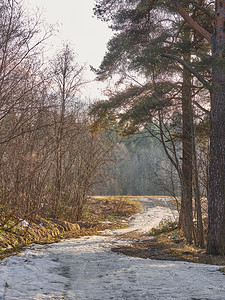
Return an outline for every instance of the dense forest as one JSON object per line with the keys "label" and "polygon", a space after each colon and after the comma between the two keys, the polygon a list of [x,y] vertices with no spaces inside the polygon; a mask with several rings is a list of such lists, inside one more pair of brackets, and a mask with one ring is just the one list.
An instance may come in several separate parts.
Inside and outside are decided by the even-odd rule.
{"label": "dense forest", "polygon": [[179,223],[189,244],[204,247],[205,243],[202,215],[202,199],[208,197],[208,215],[207,254],[225,254],[225,129],[224,125],[225,103],[225,75],[224,68],[225,34],[225,1],[215,1],[216,6],[209,0],[191,1],[169,0],[165,1],[143,0],[96,0],[94,11],[95,16],[102,21],[107,22],[115,34],[108,43],[108,49],[98,69],[91,68],[99,81],[110,80],[115,83],[114,88],[107,91],[107,99],[93,102],[91,98],[81,101],[79,91],[85,85],[84,66],[79,65],[76,55],[67,43],[50,59],[45,58],[45,43],[53,33],[52,28],[43,23],[39,14],[29,16],[22,2],[3,0],[0,5],[0,123],[0,227],[5,230],[24,220],[33,220],[38,214],[44,217],[61,218],[74,222],[80,219],[89,196],[95,194],[153,195],[158,194],[180,197]]}
{"label": "dense forest", "polygon": [[108,169],[108,177],[106,181],[101,183],[98,187],[101,194],[106,195],[171,195],[176,197],[180,195],[180,190],[179,179],[173,166],[167,157],[161,145],[157,140],[153,138],[147,133],[140,133],[119,141],[115,149],[114,154],[115,155],[114,162]]}

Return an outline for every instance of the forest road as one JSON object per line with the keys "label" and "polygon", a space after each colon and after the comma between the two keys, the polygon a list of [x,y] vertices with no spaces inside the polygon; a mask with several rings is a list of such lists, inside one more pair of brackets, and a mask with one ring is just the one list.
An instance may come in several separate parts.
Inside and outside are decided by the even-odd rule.
{"label": "forest road", "polygon": [[110,251],[113,246],[124,244],[130,244],[130,239],[124,237],[132,231],[138,233],[147,234],[152,227],[156,227],[163,218],[176,218],[177,214],[171,199],[164,197],[144,197],[137,199],[142,202],[145,208],[142,213],[138,213],[132,221],[129,228],[112,231],[105,231],[99,236],[84,237],[77,239],[65,240],[55,244],[45,245],[33,245],[17,256],[4,259],[0,265],[0,299],[14,300],[55,299],[80,300],[85,299],[93,300],[124,299],[134,300],[175,299],[225,299],[225,276],[218,271],[219,267],[215,266],[193,263],[182,262],[160,261],[130,257]]}

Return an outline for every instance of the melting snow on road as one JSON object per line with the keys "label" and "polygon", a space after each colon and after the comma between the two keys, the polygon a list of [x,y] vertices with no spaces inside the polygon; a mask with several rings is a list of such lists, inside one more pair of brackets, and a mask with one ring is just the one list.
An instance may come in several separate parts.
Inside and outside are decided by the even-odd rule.
{"label": "melting snow on road", "polygon": [[12,300],[16,299],[23,300],[46,299],[66,299],[70,300],[77,299],[103,300],[114,299],[144,300],[165,299],[225,299],[225,278],[223,274],[217,271],[219,267],[215,266],[182,262],[157,261],[148,259],[134,258],[112,252],[111,247],[121,243],[129,243],[129,241],[119,238],[120,234],[135,230],[135,231],[146,232],[150,230],[152,226],[156,226],[162,218],[175,218],[176,214],[169,201],[164,198],[147,197],[142,199],[146,208],[144,212],[136,215],[129,229],[118,230],[99,236],[84,237],[77,239],[65,240],[58,243],[44,246],[33,245],[18,256],[6,258],[0,263],[0,299]]}

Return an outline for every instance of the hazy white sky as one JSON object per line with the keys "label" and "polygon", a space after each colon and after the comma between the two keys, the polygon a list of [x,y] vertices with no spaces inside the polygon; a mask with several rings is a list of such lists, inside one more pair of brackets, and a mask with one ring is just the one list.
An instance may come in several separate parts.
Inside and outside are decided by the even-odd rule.
{"label": "hazy white sky", "polygon": [[[64,42],[70,43],[78,55],[80,63],[86,63],[89,69],[89,64],[95,67],[99,66],[106,50],[106,44],[112,35],[112,31],[108,28],[107,24],[96,19],[93,15],[93,9],[95,0],[26,0],[33,7],[37,6],[43,9],[44,17],[49,24],[58,24],[59,35],[53,40],[54,45],[56,49]],[[98,97],[103,86],[101,83],[97,83],[88,85],[85,92],[88,97]],[[94,79],[94,75],[88,72],[88,79]]]}

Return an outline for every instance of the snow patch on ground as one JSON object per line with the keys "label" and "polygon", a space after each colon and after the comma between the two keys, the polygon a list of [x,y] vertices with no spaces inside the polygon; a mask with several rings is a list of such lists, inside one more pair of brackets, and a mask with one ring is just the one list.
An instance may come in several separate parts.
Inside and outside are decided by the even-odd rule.
{"label": "snow patch on ground", "polygon": [[65,240],[58,243],[44,246],[34,245],[29,248],[18,256],[6,258],[0,264],[0,299],[15,300],[54,299],[81,300],[88,299],[92,300],[125,299],[133,300],[176,299],[225,299],[225,278],[223,274],[217,271],[219,267],[215,266],[182,262],[156,261],[148,259],[135,258],[112,252],[110,248],[120,243],[129,243],[128,239],[120,239],[118,235],[124,233],[135,230],[139,232],[148,232],[152,227],[156,227],[162,218],[176,218],[177,215],[169,200],[164,198],[149,198],[142,198],[146,208],[144,212],[136,215],[129,229],[117,230],[108,235],[85,237],[77,239]]}
{"label": "snow patch on ground", "polygon": [[144,211],[143,213],[140,213],[136,215],[135,219],[131,221],[130,226],[129,228],[112,231],[113,234],[115,234],[119,235],[128,232],[133,231],[137,231],[140,233],[146,233],[150,232],[152,228],[156,228],[159,224],[159,220],[162,220],[162,215],[164,220],[169,220],[174,221],[178,218],[178,213],[175,211],[171,211],[171,209],[167,207],[163,207],[157,206]]}
{"label": "snow patch on ground", "polygon": [[7,299],[11,300],[18,299],[30,300],[39,299],[64,299],[64,291],[66,282],[66,278],[62,276],[54,271],[58,264],[50,254],[46,247],[36,245],[17,256],[7,258],[2,261],[0,265],[0,299]]}

